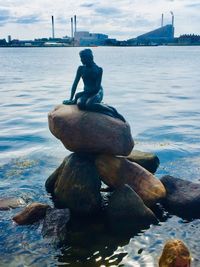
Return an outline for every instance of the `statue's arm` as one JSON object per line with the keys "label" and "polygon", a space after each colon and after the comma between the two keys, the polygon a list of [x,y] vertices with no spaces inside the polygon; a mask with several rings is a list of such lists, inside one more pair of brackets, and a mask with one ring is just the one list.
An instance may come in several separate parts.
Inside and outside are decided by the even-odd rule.
{"label": "statue's arm", "polygon": [[77,71],[76,76],[71,89],[71,95],[70,100],[73,100],[73,98],[77,88],[77,86],[80,80],[82,71],[82,67],[80,65]]}
{"label": "statue's arm", "polygon": [[103,74],[103,70],[101,67],[100,70],[96,83],[96,92],[98,93],[101,87],[102,76]]}

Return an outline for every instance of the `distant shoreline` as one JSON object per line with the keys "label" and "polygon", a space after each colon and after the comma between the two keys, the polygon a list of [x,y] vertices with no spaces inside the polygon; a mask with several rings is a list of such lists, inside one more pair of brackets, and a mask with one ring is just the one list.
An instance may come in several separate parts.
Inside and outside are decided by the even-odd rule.
{"label": "distant shoreline", "polygon": [[160,46],[158,47],[163,46],[179,46],[183,47],[188,46],[200,46],[200,44],[168,44],[164,45],[128,45],[130,46],[125,45],[113,46],[109,45],[105,46],[107,45],[101,46],[58,46],[54,45],[50,46],[21,46],[23,45],[17,46],[18,45],[14,46],[0,46],[0,48],[73,48],[90,47],[155,47]]}

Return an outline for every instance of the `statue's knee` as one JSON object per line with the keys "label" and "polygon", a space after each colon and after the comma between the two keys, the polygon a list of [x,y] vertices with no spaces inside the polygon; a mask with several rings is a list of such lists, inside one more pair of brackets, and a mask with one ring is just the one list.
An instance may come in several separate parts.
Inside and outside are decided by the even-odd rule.
{"label": "statue's knee", "polygon": [[82,101],[78,100],[77,103],[78,108],[81,109],[85,109],[85,103]]}

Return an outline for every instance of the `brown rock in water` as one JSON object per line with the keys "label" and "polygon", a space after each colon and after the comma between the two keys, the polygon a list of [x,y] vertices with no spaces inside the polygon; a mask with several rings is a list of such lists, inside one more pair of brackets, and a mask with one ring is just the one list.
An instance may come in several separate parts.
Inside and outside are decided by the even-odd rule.
{"label": "brown rock in water", "polygon": [[45,185],[48,192],[52,193],[56,206],[64,208],[69,208],[72,213],[81,214],[85,215],[94,212],[100,208],[101,204],[101,198],[100,191],[101,183],[94,161],[93,157],[85,154],[78,154],[74,153],[65,158],[65,159],[61,165],[47,180]]}
{"label": "brown rock in water", "polygon": [[96,165],[99,172],[100,176],[104,183],[113,188],[118,188],[124,184],[128,184],[142,199],[147,206],[151,206],[158,202],[165,197],[166,193],[165,189],[162,183],[155,176],[145,169],[136,163],[130,161],[123,157],[118,157],[107,155],[101,155],[96,157]]}
{"label": "brown rock in water", "polygon": [[17,224],[22,225],[31,224],[38,221],[43,218],[45,217],[46,211],[46,210],[51,207],[49,205],[35,202],[30,204],[21,212],[17,214],[12,218]]}
{"label": "brown rock in water", "polygon": [[8,198],[4,198],[0,199],[0,210],[8,210],[12,208],[13,209],[14,209],[21,206],[25,206],[26,203],[25,202],[22,198],[18,197],[20,198],[14,197],[6,197]]}
{"label": "brown rock in water", "polygon": [[103,153],[117,155],[128,155],[131,151],[134,145],[134,143],[131,134],[129,125],[120,120],[103,114],[87,111],[80,111],[76,105],[58,105],[53,111],[49,113],[48,117],[49,123],[49,128],[53,135],[62,141],[62,142],[66,148],[74,152]]}
{"label": "brown rock in water", "polygon": [[160,163],[159,159],[155,154],[147,152],[143,152],[136,150],[132,150],[132,151],[126,158],[132,162],[134,162],[138,164],[147,170],[152,173],[155,173]]}
{"label": "brown rock in water", "polygon": [[161,178],[161,181],[164,185],[166,189],[167,194],[165,199],[163,200],[163,204],[164,206],[169,212],[181,217],[189,219],[200,218],[200,184],[178,178],[173,177],[168,175]]}
{"label": "brown rock in water", "polygon": [[130,231],[134,232],[142,229],[150,225],[150,224],[158,222],[158,221],[153,212],[146,206],[142,200],[137,194],[129,185],[123,185],[115,191],[111,196],[109,200],[107,209],[107,213],[111,227],[116,229],[117,231],[124,232]]}

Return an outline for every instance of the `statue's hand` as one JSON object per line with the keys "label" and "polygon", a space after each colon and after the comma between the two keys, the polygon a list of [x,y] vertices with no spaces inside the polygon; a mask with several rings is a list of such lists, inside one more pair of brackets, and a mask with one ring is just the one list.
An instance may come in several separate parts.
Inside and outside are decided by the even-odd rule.
{"label": "statue's hand", "polygon": [[74,101],[72,100],[65,100],[64,99],[63,104],[68,105],[73,105],[74,103]]}

